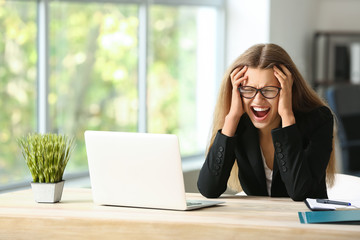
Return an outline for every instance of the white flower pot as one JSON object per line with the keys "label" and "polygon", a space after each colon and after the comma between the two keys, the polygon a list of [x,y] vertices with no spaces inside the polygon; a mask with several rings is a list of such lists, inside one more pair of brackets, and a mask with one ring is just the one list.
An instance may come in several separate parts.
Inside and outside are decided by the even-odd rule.
{"label": "white flower pot", "polygon": [[60,201],[61,200],[64,184],[64,179],[63,181],[55,183],[39,183],[31,182],[31,186],[33,191],[35,201],[39,203],[55,203]]}

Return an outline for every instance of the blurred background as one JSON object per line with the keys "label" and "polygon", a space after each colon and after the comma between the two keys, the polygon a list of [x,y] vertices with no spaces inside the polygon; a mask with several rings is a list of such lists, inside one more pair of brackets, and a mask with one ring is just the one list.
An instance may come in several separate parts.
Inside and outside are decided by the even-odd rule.
{"label": "blurred background", "polygon": [[68,186],[89,186],[87,159],[84,142],[84,130],[101,130],[176,134],[179,138],[187,191],[195,192],[197,175],[204,159],[209,137],[214,106],[223,72],[232,61],[251,45],[269,42],[281,45],[290,55],[309,84],[328,101],[337,116],[338,136],[336,143],[338,172],[360,175],[360,126],[360,24],[360,1],[350,0],[223,0],[48,0],[0,0],[0,192],[28,187],[31,177],[16,141],[18,137],[34,132],[54,132],[75,136],[77,145],[64,174]]}

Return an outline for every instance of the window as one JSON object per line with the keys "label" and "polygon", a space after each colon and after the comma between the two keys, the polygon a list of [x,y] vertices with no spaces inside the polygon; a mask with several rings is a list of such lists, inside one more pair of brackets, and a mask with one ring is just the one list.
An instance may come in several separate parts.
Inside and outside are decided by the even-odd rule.
{"label": "window", "polygon": [[123,131],[137,131],[138,121],[137,113],[139,104],[137,87],[138,47],[138,6],[129,4],[107,4],[90,2],[85,4],[81,2],[61,2],[57,1],[49,4],[49,74],[49,93],[48,97],[49,127],[50,131],[76,135],[77,145],[67,168],[77,170],[87,170],[86,150],[83,136],[85,129]]}
{"label": "window", "polygon": [[16,141],[16,138],[26,133],[36,131],[36,80],[37,72],[36,65],[37,61],[36,44],[36,35],[37,31],[36,20],[36,1],[19,2],[13,1],[1,1],[0,6],[0,104],[0,185],[10,182],[15,182],[21,180],[28,172],[26,165],[23,161],[19,161],[20,155]]}
{"label": "window", "polygon": [[[8,127],[1,130],[0,177],[0,185],[29,178],[29,174],[16,143],[16,138],[28,133],[36,131],[59,132],[76,137],[76,148],[67,167],[66,172],[87,171],[87,163],[83,132],[88,129],[99,130],[163,133],[171,133],[179,136],[182,156],[190,156],[204,152],[208,138],[216,94],[216,84],[222,64],[219,54],[221,47],[221,36],[219,32],[222,5],[221,1],[200,1],[202,5],[195,5],[190,1],[123,1],[119,0],[103,1],[24,1],[0,2],[0,23],[5,31],[5,37],[0,38],[0,52],[1,62],[0,69],[2,98],[0,104],[3,110],[0,121]],[[44,16],[37,22],[38,13]]]}
{"label": "window", "polygon": [[216,94],[214,90],[216,75],[216,41],[215,29],[209,26],[216,26],[216,12],[214,8],[198,7],[178,7],[160,6],[151,6],[149,17],[150,26],[149,33],[149,66],[147,82],[148,86],[148,105],[147,126],[149,132],[173,133],[179,136],[182,155],[192,155],[204,151],[210,127],[208,123],[212,120],[212,103]]}

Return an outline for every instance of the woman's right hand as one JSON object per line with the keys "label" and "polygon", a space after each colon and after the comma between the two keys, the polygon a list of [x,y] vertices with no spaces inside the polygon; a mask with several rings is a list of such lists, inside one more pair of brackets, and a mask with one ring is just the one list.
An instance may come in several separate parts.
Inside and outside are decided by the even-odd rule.
{"label": "woman's right hand", "polygon": [[224,125],[222,131],[222,133],[228,136],[232,136],[235,134],[238,123],[241,117],[244,113],[243,105],[240,93],[238,89],[242,82],[243,82],[249,78],[245,75],[245,74],[248,68],[249,67],[245,66],[241,68],[236,68],[232,71],[230,75],[232,86],[232,98],[231,103],[230,110],[228,114],[225,119]]}

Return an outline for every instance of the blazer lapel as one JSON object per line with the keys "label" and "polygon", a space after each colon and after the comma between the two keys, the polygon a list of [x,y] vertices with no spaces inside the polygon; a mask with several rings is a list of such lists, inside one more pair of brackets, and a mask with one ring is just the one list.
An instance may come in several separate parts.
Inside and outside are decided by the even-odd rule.
{"label": "blazer lapel", "polygon": [[242,142],[245,146],[245,151],[248,157],[248,159],[255,175],[261,188],[265,195],[269,194],[267,192],[266,181],[263,162],[260,150],[260,146],[259,142],[258,131],[252,124],[249,124],[249,126],[245,128],[243,133],[242,136]]}

